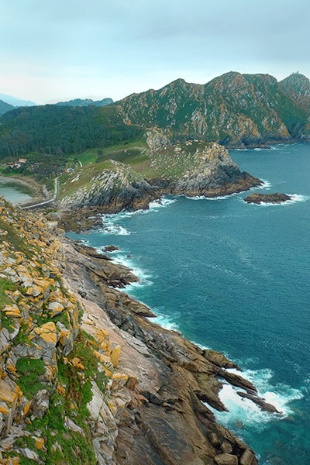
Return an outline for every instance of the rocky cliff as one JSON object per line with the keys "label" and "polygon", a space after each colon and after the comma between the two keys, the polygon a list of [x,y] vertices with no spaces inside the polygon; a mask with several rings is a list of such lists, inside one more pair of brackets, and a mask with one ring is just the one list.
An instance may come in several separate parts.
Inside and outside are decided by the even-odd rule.
{"label": "rocky cliff", "polygon": [[132,209],[147,208],[150,201],[159,198],[165,194],[196,196],[201,195],[212,197],[220,195],[226,195],[245,190],[260,185],[261,181],[240,170],[236,164],[231,160],[226,149],[215,143],[207,143],[195,141],[188,141],[183,144],[172,144],[166,133],[158,130],[152,130],[147,133],[148,150],[144,149],[145,160],[142,171],[138,171],[135,165],[131,168],[128,164],[110,159],[110,166],[94,176],[81,186],[80,176],[72,175],[67,182],[73,193],[68,195],[65,190],[61,204],[63,210],[78,210],[80,216],[80,209],[96,208],[103,212],[117,212],[123,209]]}
{"label": "rocky cliff", "polygon": [[118,103],[123,113],[125,120],[151,128],[156,127],[170,129],[176,141],[185,138],[201,139],[208,141],[214,141],[229,147],[251,147],[280,142],[289,142],[293,140],[306,140],[309,135],[308,128],[310,107],[309,103],[310,87],[309,79],[299,74],[292,75],[280,83],[272,76],[260,74],[252,75],[229,72],[203,85],[191,84],[179,79],[158,90],[150,90],[143,93],[130,95]]}
{"label": "rocky cliff", "polygon": [[7,202],[1,201],[0,231],[1,237],[0,262],[1,323],[0,334],[0,462],[4,464],[45,464],[176,465],[184,464],[195,465],[255,465],[257,461],[252,451],[229,431],[217,424],[210,407],[221,410],[226,409],[217,396],[223,380],[241,388],[241,394],[249,398],[268,411],[275,412],[274,408],[259,398],[252,384],[226,369],[236,366],[220,354],[200,348],[182,338],[179,333],[162,329],[149,320],[153,315],[150,310],[118,289],[135,278],[127,268],[114,265],[104,255],[66,240],[53,222],[45,220],[41,215],[23,213],[12,208]]}

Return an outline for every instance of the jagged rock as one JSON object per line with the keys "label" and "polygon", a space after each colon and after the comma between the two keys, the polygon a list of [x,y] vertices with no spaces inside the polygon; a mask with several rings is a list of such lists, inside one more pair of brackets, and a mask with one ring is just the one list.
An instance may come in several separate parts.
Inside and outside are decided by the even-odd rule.
{"label": "jagged rock", "polygon": [[121,249],[119,249],[119,248],[113,245],[108,245],[110,246],[105,246],[104,249],[105,252],[113,252]]}
{"label": "jagged rock", "polygon": [[238,391],[237,393],[240,397],[249,399],[258,405],[261,409],[261,410],[266,411],[270,413],[282,413],[278,411],[275,406],[269,403],[265,402],[265,400],[254,395],[247,393]]}

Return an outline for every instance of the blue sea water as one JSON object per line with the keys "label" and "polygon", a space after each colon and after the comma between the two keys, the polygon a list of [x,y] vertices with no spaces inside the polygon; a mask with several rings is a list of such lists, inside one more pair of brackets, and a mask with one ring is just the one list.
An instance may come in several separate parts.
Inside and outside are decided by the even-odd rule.
{"label": "blue sea water", "polygon": [[289,146],[277,146],[270,150],[231,151],[230,155],[240,168],[264,180],[265,184],[259,192],[281,192],[293,195],[293,201],[280,205],[255,205],[245,203],[243,199],[248,193],[237,194],[226,198],[211,199],[165,198],[161,204],[153,203],[147,212],[124,213],[103,217],[103,228],[87,234],[70,236],[75,239],[83,239],[90,245],[99,248],[113,243],[122,250],[111,254],[115,259],[132,267],[140,276],[142,283],[128,287],[127,291],[151,307],[157,315],[159,324],[178,329],[189,339],[199,344],[222,352],[240,365],[246,377],[254,382],[265,399],[275,405],[282,414],[277,416],[263,413],[248,400],[241,400],[232,387],[225,384],[220,394],[229,411],[216,414],[219,421],[231,429],[254,449],[261,465],[310,465],[310,297],[309,293],[310,273],[310,145],[297,144]]}

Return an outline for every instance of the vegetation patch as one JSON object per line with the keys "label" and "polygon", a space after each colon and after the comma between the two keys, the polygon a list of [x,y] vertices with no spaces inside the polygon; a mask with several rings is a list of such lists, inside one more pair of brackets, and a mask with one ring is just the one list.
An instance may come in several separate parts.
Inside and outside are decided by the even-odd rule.
{"label": "vegetation patch", "polygon": [[10,224],[6,221],[0,220],[0,230],[8,231],[4,240],[12,245],[15,250],[25,253],[26,258],[31,259],[33,255],[33,251],[31,246],[27,242],[27,240],[23,238],[20,232],[17,228],[15,224]]}
{"label": "vegetation patch", "polygon": [[42,382],[40,378],[45,372],[44,362],[40,359],[19,358],[16,365],[16,371],[19,376],[16,381],[26,397],[31,400],[40,390],[49,388],[49,386]]}

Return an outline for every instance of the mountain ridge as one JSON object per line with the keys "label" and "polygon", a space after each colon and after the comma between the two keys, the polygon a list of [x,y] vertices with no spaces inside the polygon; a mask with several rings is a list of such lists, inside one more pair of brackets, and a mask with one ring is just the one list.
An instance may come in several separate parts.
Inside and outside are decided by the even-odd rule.
{"label": "mountain ridge", "polygon": [[15,107],[0,99],[0,115],[2,115],[14,109]]}
{"label": "mountain ridge", "polygon": [[71,100],[59,102],[56,103],[57,106],[74,106],[72,107],[87,106],[91,105],[98,106],[102,106],[109,105],[113,103],[113,99],[109,98],[104,98],[100,100],[95,101],[91,99],[85,99],[77,98]]}
{"label": "mountain ridge", "polygon": [[38,105],[34,102],[29,100],[20,99],[16,97],[6,94],[0,94],[0,99],[9,104],[15,107],[24,106],[33,106]]}
{"label": "mountain ridge", "polygon": [[[310,86],[309,79],[302,75],[296,75],[300,78],[295,80],[295,73],[285,80],[278,82],[273,76],[266,74],[243,74],[236,72],[229,72],[212,80],[205,85],[188,83],[182,79],[178,79],[158,90],[152,90],[126,97],[116,103],[121,107],[125,120],[148,127],[157,126],[171,132],[172,136],[176,138],[198,138],[219,143],[229,147],[243,147],[298,140],[310,141],[310,135],[307,125],[309,114],[308,96],[310,92]],[[302,79],[302,89],[298,88]]]}

